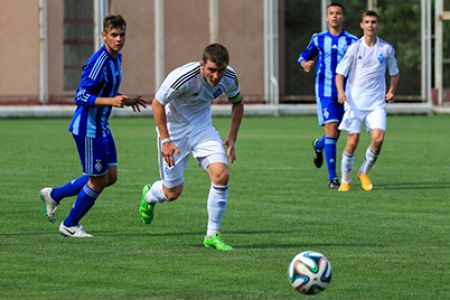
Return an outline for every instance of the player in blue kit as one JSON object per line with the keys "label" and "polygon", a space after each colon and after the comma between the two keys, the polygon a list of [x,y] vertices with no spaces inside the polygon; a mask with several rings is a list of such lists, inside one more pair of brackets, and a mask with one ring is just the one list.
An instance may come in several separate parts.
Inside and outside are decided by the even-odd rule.
{"label": "player in blue kit", "polygon": [[77,198],[68,216],[60,225],[59,230],[62,235],[73,237],[91,237],[78,222],[92,207],[103,189],[115,183],[117,179],[117,157],[115,143],[109,127],[108,119],[111,113],[112,107],[118,107],[131,106],[134,111],[140,112],[140,107],[146,107],[143,99],[139,96],[132,98],[126,95],[119,94],[119,89],[122,78],[122,56],[120,52],[124,46],[126,33],[126,23],[121,15],[110,15],[104,19],[102,36],[104,44],[98,51],[93,54],[83,66],[81,81],[75,95],[75,102],[77,106],[71,122],[69,130],[73,135],[81,161],[84,175],[56,188],[45,187],[40,192],[40,197],[44,204],[46,214],[50,222],[56,222],[56,210],[61,200],[66,197],[77,195]]}
{"label": "player in blue kit", "polygon": [[323,163],[323,153],[324,151],[329,175],[329,188],[338,189],[340,185],[336,171],[336,144],[339,136],[338,125],[342,118],[344,112],[343,105],[338,103],[338,94],[335,82],[336,68],[339,62],[344,56],[349,46],[357,40],[357,38],[343,29],[343,23],[345,20],[345,10],[343,5],[333,2],[327,6],[327,15],[326,19],[328,26],[328,30],[324,32],[318,33],[313,35],[310,42],[307,47],[299,56],[298,62],[305,72],[310,72],[314,62],[314,58],[319,57],[316,68],[315,91],[319,124],[324,127],[325,134],[321,138],[313,140],[314,158],[314,163],[317,168],[321,167]]}

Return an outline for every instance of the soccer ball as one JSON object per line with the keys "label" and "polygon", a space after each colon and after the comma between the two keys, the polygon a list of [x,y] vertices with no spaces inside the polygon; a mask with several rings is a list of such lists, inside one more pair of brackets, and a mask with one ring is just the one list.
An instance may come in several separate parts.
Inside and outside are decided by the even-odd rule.
{"label": "soccer ball", "polygon": [[309,251],[305,251],[295,256],[290,263],[288,270],[290,284],[299,292],[305,294],[316,294],[326,289],[331,280],[332,272],[331,264],[325,256],[319,252]]}

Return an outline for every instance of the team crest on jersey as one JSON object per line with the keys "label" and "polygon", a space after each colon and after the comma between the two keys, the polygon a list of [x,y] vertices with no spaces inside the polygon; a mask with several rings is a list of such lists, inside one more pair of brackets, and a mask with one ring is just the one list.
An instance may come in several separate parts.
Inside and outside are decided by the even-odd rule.
{"label": "team crest on jersey", "polygon": [[101,160],[96,160],[95,168],[97,171],[98,172],[102,170],[102,165]]}
{"label": "team crest on jersey", "polygon": [[383,63],[385,59],[384,55],[382,54],[380,54],[377,58],[380,63]]}
{"label": "team crest on jersey", "polygon": [[213,94],[214,98],[215,98],[219,97],[222,93],[222,92],[221,88],[217,89]]}
{"label": "team crest on jersey", "polygon": [[170,169],[170,167],[166,166],[165,165],[164,171],[165,175],[169,175]]}

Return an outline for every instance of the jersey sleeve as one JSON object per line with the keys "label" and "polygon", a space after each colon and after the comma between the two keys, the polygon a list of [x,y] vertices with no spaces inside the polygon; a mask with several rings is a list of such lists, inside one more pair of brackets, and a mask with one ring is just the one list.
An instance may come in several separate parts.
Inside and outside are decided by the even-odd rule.
{"label": "jersey sleeve", "polygon": [[178,77],[173,70],[166,78],[161,85],[156,94],[155,97],[162,105],[166,105],[167,104],[174,99],[179,95],[180,95],[185,85],[177,86]]}
{"label": "jersey sleeve", "polygon": [[300,55],[297,62],[300,64],[301,62],[305,60],[306,61],[314,59],[318,54],[318,48],[316,44],[316,35],[317,34],[313,35],[307,47]]}
{"label": "jersey sleeve", "polygon": [[357,49],[357,44],[353,43],[349,48],[344,56],[337,66],[336,70],[336,74],[339,74],[345,76],[343,77],[347,77],[353,63],[355,54]]}
{"label": "jersey sleeve", "polygon": [[391,49],[391,50],[388,56],[387,64],[390,77],[391,76],[395,76],[399,74],[399,71],[397,62],[395,54],[395,50],[392,46]]}
{"label": "jersey sleeve", "polygon": [[228,100],[229,102],[235,104],[241,102],[243,97],[242,96],[240,92],[240,89],[238,79],[236,74],[232,68],[228,66],[226,71],[225,72],[224,76],[226,77],[228,84],[227,88],[225,91],[226,96],[227,94]]}
{"label": "jersey sleeve", "polygon": [[75,104],[85,106],[95,106],[95,102],[97,97],[100,92],[102,85],[103,76],[103,72],[105,64],[105,60],[98,60],[96,61],[90,61],[86,63],[83,67],[81,80],[75,96]]}

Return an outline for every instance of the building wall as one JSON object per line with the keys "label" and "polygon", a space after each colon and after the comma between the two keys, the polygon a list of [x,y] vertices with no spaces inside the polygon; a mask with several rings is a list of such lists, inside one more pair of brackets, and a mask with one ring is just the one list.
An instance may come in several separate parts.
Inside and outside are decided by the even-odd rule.
{"label": "building wall", "polygon": [[123,81],[121,85],[121,93],[133,95],[138,94],[148,96],[153,95],[155,90],[154,81],[154,16],[154,5],[153,1],[132,0],[112,0],[110,6],[110,12],[116,14],[121,14],[125,19],[127,23],[127,37],[125,46],[123,50]]}
{"label": "building wall", "polygon": [[209,15],[208,0],[194,0],[181,2],[176,0],[169,0],[165,2],[165,27],[166,31],[165,36],[165,68],[166,74],[175,68],[188,62],[197,61],[201,58],[202,51],[209,41]]}
{"label": "building wall", "polygon": [[230,52],[230,64],[237,72],[243,94],[249,98],[253,98],[262,99],[264,95],[264,20],[263,1],[257,0],[242,0],[238,1],[232,0],[220,0],[220,31],[219,36],[220,42],[227,46]]}
{"label": "building wall", "polygon": [[[39,59],[39,38],[38,31],[39,21],[38,0],[2,0],[2,10],[0,14],[0,32],[7,43],[2,43],[0,62],[4,70],[9,70],[8,76],[2,75],[0,82],[0,102],[38,101]],[[257,0],[219,0],[219,42],[225,45],[230,53],[230,64],[237,72],[240,82],[242,93],[249,98],[263,98],[264,92],[263,1]],[[132,95],[140,94],[150,98],[156,93],[155,78],[155,38],[154,1],[134,0],[110,0],[110,12],[122,14],[127,22],[127,39],[123,54],[123,70],[124,74],[121,92]],[[164,4],[165,16],[165,75],[173,69],[188,62],[200,60],[203,49],[209,42],[209,0],[165,0]],[[72,102],[72,95],[64,90],[64,0],[48,0],[48,81],[50,102]]]}
{"label": "building wall", "polygon": [[60,102],[65,100],[64,97],[64,43],[64,28],[63,24],[64,18],[64,1],[58,0],[49,0],[48,3],[48,79],[49,97],[54,101]]}
{"label": "building wall", "polygon": [[0,63],[2,67],[2,71],[0,83],[0,101],[20,101],[37,100],[38,88],[39,57],[38,14],[38,0],[1,0],[2,7],[0,13],[0,36],[2,37]]}

